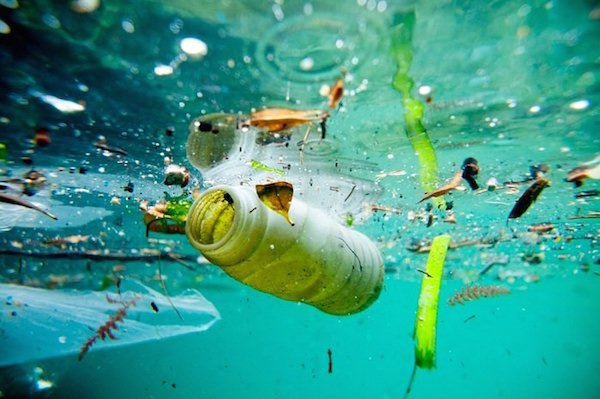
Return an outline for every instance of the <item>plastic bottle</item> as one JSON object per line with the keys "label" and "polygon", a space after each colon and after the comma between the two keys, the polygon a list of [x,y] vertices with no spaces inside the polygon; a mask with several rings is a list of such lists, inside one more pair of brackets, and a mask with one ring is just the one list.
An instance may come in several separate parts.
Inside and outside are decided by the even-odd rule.
{"label": "plastic bottle", "polygon": [[254,189],[250,187],[220,185],[212,188],[203,193],[191,207],[187,218],[186,233],[189,241],[210,261],[219,266],[229,275],[237,280],[254,288],[286,300],[304,302],[330,314],[343,315],[355,313],[365,309],[377,299],[383,285],[384,270],[382,258],[377,248],[367,237],[336,222],[321,210],[309,206],[297,198],[292,199],[289,215],[294,224],[288,223],[285,218],[262,203]]}

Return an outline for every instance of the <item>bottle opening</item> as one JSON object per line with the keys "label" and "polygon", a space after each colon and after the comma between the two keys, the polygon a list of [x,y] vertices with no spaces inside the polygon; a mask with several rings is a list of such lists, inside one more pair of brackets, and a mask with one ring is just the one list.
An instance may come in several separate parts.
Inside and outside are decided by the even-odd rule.
{"label": "bottle opening", "polygon": [[202,245],[210,245],[215,243],[222,239],[228,232],[233,224],[235,214],[234,201],[231,195],[223,190],[214,190],[206,193],[199,198],[190,211],[187,223],[189,224],[188,235],[191,240]]}

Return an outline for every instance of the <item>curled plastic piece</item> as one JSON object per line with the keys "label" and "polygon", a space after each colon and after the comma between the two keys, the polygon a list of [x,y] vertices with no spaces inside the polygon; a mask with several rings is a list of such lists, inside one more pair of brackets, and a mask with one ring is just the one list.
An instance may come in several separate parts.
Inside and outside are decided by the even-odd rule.
{"label": "curled plastic piece", "polygon": [[311,137],[304,126],[273,132],[251,126],[240,127],[240,115],[222,114],[208,114],[192,120],[186,147],[188,160],[202,175],[205,184],[211,186],[236,182],[251,186],[268,180],[284,178],[294,185],[295,196],[311,206],[327,209],[329,214],[340,222],[345,222],[349,215],[355,224],[359,224],[369,216],[371,212],[365,212],[366,205],[376,200],[381,193],[381,188],[373,181],[375,174],[380,171],[376,164],[356,159],[345,158],[339,151],[339,144],[327,138],[316,138],[314,131]]}
{"label": "curled plastic piece", "polygon": [[186,229],[188,240],[211,262],[219,266],[228,274],[237,280],[254,288],[286,300],[304,302],[330,314],[346,315],[364,310],[376,300],[383,285],[384,270],[382,258],[377,248],[366,236],[337,223],[321,210],[309,206],[297,198],[292,199],[288,218],[294,221],[293,226],[282,216],[265,205],[252,188],[233,186],[216,186],[203,193],[190,208]]}
{"label": "curled plastic piece", "polygon": [[141,284],[132,282],[123,282],[120,293],[68,291],[50,290],[14,285],[0,284],[0,292],[2,317],[0,321],[0,367],[71,354],[75,357],[90,336],[116,312],[120,305],[114,301],[125,301],[135,297],[139,297],[135,305],[128,309],[125,317],[115,333],[118,339],[96,342],[92,350],[161,339],[208,329],[220,316],[216,308],[197,291],[189,290],[182,295],[170,297],[183,319],[178,316],[165,296]]}

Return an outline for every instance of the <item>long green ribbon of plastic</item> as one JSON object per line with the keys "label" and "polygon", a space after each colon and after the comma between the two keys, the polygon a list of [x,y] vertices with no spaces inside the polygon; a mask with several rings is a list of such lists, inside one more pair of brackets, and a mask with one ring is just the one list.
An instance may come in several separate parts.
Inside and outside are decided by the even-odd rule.
{"label": "long green ribbon of plastic", "polygon": [[[424,192],[430,192],[436,190],[437,174],[437,161],[434,148],[428,135],[427,131],[422,122],[424,111],[423,104],[412,96],[412,90],[414,86],[414,82],[409,73],[413,58],[412,41],[415,22],[415,13],[413,9],[409,11],[399,12],[394,15],[394,23],[391,30],[391,54],[397,65],[397,69],[392,82],[394,89],[401,93],[404,110],[404,116],[406,133],[411,145],[417,156],[420,166],[420,182]],[[436,207],[445,209],[445,202],[443,197],[432,198]]]}
{"label": "long green ribbon of plastic", "polygon": [[445,259],[451,236],[446,234],[437,236],[433,240],[426,267],[426,273],[423,277],[419,299],[417,315],[415,326],[415,356],[416,366],[428,369],[435,367],[436,330],[439,296]]}

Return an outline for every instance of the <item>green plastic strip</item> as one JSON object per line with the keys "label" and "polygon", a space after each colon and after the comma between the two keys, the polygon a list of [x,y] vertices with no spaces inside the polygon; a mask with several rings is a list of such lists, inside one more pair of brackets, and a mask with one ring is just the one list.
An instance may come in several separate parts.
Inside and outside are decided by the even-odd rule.
{"label": "green plastic strip", "polygon": [[[436,190],[437,178],[437,162],[434,148],[428,135],[427,131],[422,122],[424,111],[423,104],[412,96],[412,90],[414,86],[414,82],[409,73],[413,58],[412,43],[416,14],[412,8],[410,11],[399,12],[394,15],[394,23],[391,30],[391,54],[397,65],[397,69],[393,78],[392,85],[402,96],[402,103],[405,112],[404,116],[406,133],[411,145],[417,156],[420,166],[420,182],[424,192],[430,192]],[[432,199],[436,207],[445,209],[445,201],[443,197],[436,197]]]}
{"label": "green plastic strip", "polygon": [[250,166],[254,169],[260,170],[272,173],[274,173],[280,176],[284,176],[285,172],[281,169],[280,169],[266,165],[256,160],[252,159],[250,162]]}
{"label": "green plastic strip", "polygon": [[415,326],[415,356],[416,366],[428,369],[435,367],[436,328],[438,308],[439,296],[445,259],[451,236],[446,234],[437,236],[433,240],[426,267],[426,273],[423,277],[419,299],[417,315]]}

